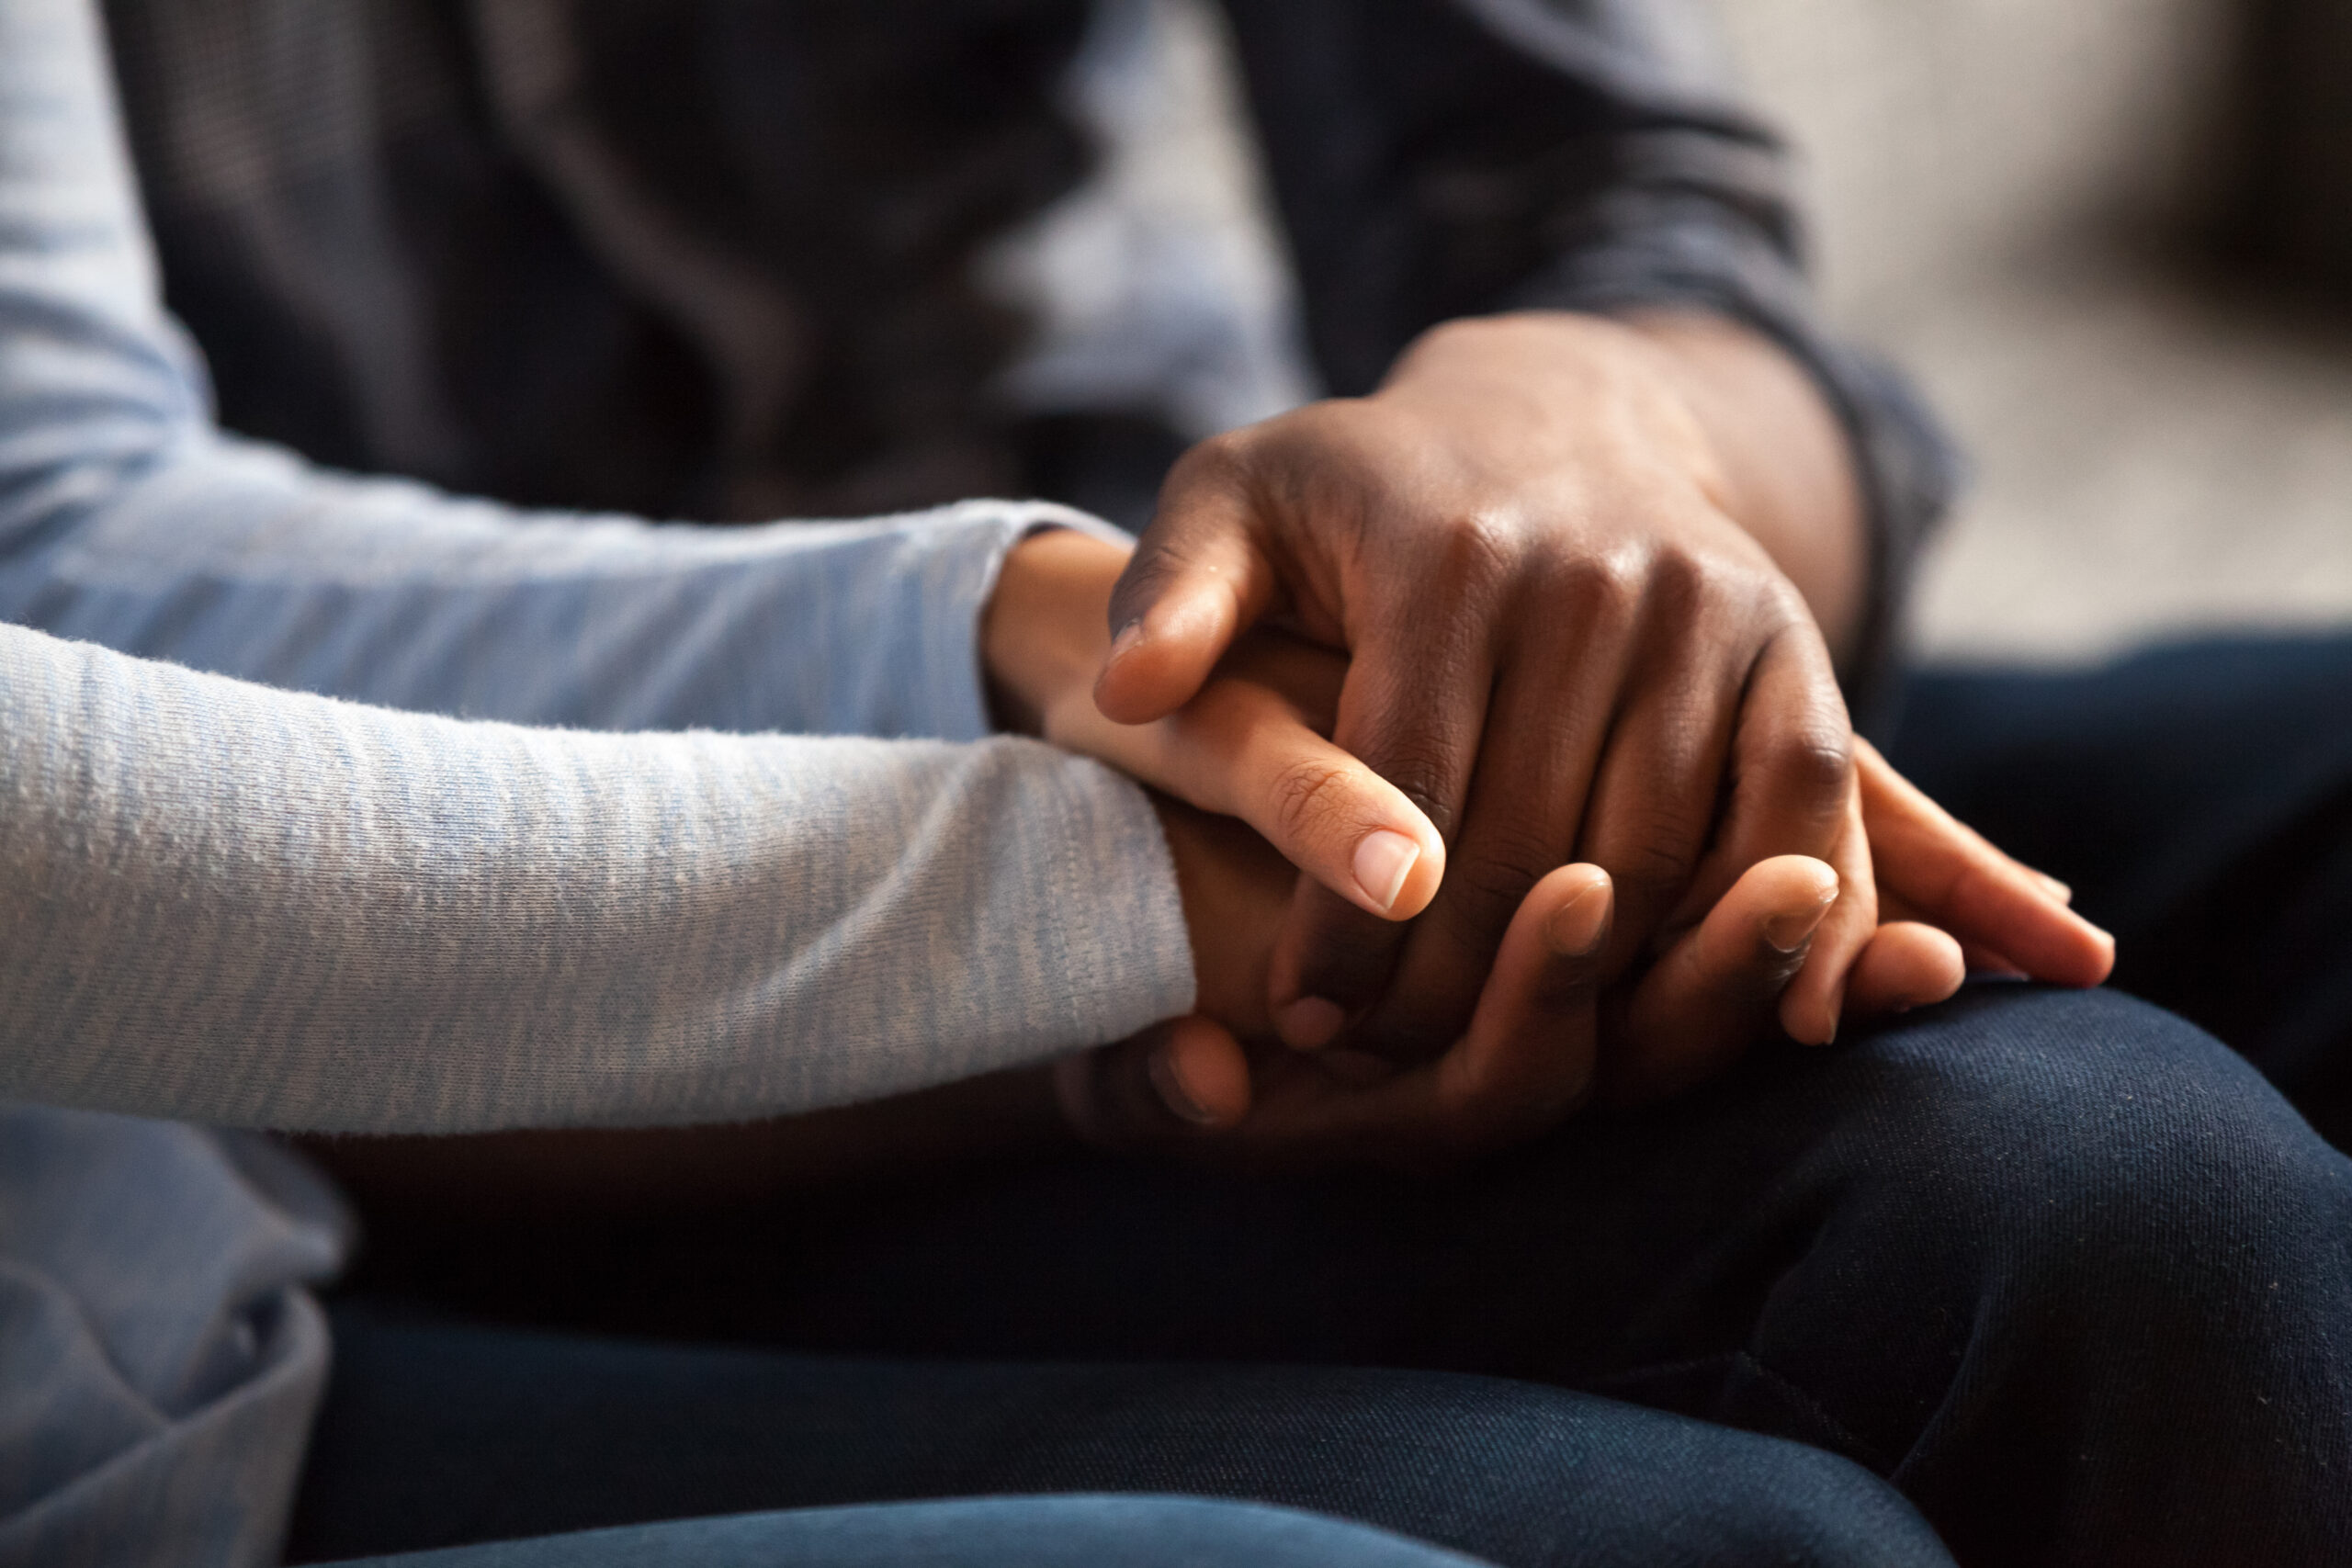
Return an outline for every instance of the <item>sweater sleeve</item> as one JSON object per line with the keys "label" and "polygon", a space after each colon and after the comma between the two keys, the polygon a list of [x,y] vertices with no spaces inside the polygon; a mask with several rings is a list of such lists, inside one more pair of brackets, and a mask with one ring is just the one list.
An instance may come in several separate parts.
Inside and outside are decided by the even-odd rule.
{"label": "sweater sleeve", "polygon": [[[0,0],[0,1097],[289,1129],[433,1130],[749,1117],[891,1093],[1112,1039],[1191,1005],[1191,957],[1167,850],[1142,792],[1103,768],[983,732],[975,620],[1008,543],[1058,513],[982,503],[916,518],[720,535],[629,521],[531,518],[405,485],[332,476],[212,431],[198,365],[161,308],[119,141],[91,0]],[[824,739],[714,729],[944,738]]]}
{"label": "sweater sleeve", "polygon": [[321,1130],[421,1131],[736,1119],[799,1111],[916,1089],[1116,1038],[1192,1006],[1191,957],[1163,840],[1143,796],[1093,763],[1011,737],[977,743],[680,733],[603,734],[450,720],[273,690],[0,626],[0,1097],[228,1124]]}
{"label": "sweater sleeve", "polygon": [[605,729],[689,728],[971,739],[986,733],[976,624],[1010,544],[1041,525],[1104,526],[1050,504],[983,502],[880,521],[720,530],[516,511],[404,482],[338,475],[215,430],[201,362],[163,306],[126,157],[93,0],[0,0],[0,618],[243,679],[414,710]]}

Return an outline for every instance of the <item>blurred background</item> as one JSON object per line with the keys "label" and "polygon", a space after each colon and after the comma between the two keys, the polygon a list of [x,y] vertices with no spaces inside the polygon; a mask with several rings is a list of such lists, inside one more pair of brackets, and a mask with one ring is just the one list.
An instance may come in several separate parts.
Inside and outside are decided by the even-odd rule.
{"label": "blurred background", "polygon": [[[1974,484],[1929,567],[1914,633],[1925,652],[1976,660],[2081,660],[2174,630],[2352,620],[2352,4],[2319,0],[1713,0],[1720,44],[1754,99],[1792,139],[1806,172],[1822,291],[1832,321],[1905,365],[1960,434],[1977,464]],[[1102,344],[1133,375],[1155,336],[1187,361],[1151,373],[1200,389],[1184,420],[1197,433],[1253,417],[1307,395],[1290,342],[1283,275],[1262,216],[1222,37],[1201,0],[1119,0],[1103,13],[1072,89],[1112,150],[1106,175],[997,258],[1001,286],[1043,304],[1052,325],[1020,377],[1047,404],[1114,371]],[[1216,294],[1251,301],[1206,325]]]}
{"label": "blurred background", "polygon": [[1925,581],[1917,635],[1929,651],[1976,656],[2086,656],[2170,628],[2352,618],[2352,5],[2319,0],[1719,0],[1720,20],[1750,89],[1806,156],[1825,295],[1834,320],[1906,364],[1962,435],[1979,466],[1975,483]]}

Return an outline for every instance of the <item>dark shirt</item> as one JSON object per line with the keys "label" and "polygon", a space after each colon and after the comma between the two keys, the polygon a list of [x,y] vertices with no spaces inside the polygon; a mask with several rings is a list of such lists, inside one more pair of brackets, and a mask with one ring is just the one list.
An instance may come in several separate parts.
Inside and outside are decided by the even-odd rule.
{"label": "dark shirt", "polygon": [[[872,513],[986,492],[1084,500],[1088,440],[1118,461],[1159,463],[1174,444],[1135,441],[1018,417],[989,390],[1024,340],[1021,318],[974,285],[975,255],[1080,182],[1093,151],[1057,92],[1090,21],[1083,0],[107,0],[108,24],[168,297],[209,355],[224,423],[330,462],[525,502],[729,518]],[[1416,333],[1447,317],[1526,305],[1596,310],[1672,304],[1724,312],[1779,339],[1815,375],[1852,436],[1873,531],[1873,608],[1860,669],[1881,665],[1913,558],[1952,488],[1952,453],[1895,378],[1822,333],[1807,296],[1783,148],[1674,46],[1675,0],[1224,0],[1321,378],[1334,393],[1367,390]]]}

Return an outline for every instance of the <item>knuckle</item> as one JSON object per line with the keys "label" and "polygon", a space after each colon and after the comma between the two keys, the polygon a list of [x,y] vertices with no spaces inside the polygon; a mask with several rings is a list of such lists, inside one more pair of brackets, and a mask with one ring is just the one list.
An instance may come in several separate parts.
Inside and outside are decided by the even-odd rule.
{"label": "knuckle", "polygon": [[1246,429],[1212,434],[1190,446],[1171,468],[1162,488],[1163,500],[1194,485],[1229,481],[1246,471],[1250,441]]}
{"label": "knuckle", "polygon": [[1671,543],[1661,546],[1653,555],[1649,564],[1648,600],[1657,613],[1668,618],[1682,620],[1700,618],[1729,596],[1729,586],[1717,564],[1683,545]]}
{"label": "knuckle", "polygon": [[1453,786],[1454,772],[1447,758],[1433,747],[1410,746],[1396,751],[1384,751],[1376,767],[1379,774],[1400,792],[1436,826],[1441,835],[1450,839],[1456,817]]}
{"label": "knuckle", "polygon": [[1497,590],[1514,577],[1521,557],[1521,531],[1515,518],[1504,510],[1471,506],[1447,513],[1434,529],[1424,581],[1439,604],[1453,606],[1481,605],[1495,596]]}
{"label": "knuckle", "polygon": [[1855,758],[1850,732],[1839,728],[1811,724],[1770,739],[1764,750],[1760,768],[1771,790],[1808,801],[1841,800],[1853,776]]}
{"label": "knuckle", "polygon": [[1578,619],[1619,627],[1631,624],[1638,615],[1645,592],[1645,567],[1643,552],[1622,548],[1591,555],[1579,555],[1566,564],[1557,594]]}

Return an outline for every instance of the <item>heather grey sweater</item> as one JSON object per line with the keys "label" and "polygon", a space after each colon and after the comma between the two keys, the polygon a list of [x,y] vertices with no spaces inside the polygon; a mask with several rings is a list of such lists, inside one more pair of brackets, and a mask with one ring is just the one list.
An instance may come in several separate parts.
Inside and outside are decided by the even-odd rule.
{"label": "heather grey sweater", "polygon": [[902,1090],[1108,1040],[1191,1005],[1191,958],[1164,843],[1140,791],[1096,765],[985,731],[975,624],[1007,546],[1034,526],[1089,522],[1050,508],[986,503],[869,524],[709,533],[617,519],[529,518],[413,487],[333,476],[213,431],[199,367],[162,309],[119,140],[93,0],[0,0],[0,1564],[254,1568],[274,1560],[329,1355],[323,1317],[302,1286],[335,1268],[344,1244],[331,1193],[266,1145],[159,1117],[285,1128],[442,1129],[750,1117]]}
{"label": "heather grey sweater", "polygon": [[1004,549],[1025,530],[1076,514],[993,502],[878,523],[722,531],[517,514],[408,485],[328,475],[210,428],[198,365],[159,305],[90,12],[75,0],[0,0],[0,1096],[253,1126],[410,1131],[751,1117],[909,1089],[1115,1038],[1190,1005],[1190,957],[1164,845],[1139,791],[1095,765],[985,732],[975,623]]}

